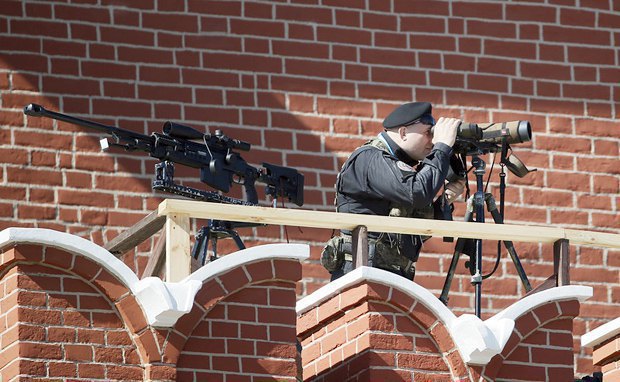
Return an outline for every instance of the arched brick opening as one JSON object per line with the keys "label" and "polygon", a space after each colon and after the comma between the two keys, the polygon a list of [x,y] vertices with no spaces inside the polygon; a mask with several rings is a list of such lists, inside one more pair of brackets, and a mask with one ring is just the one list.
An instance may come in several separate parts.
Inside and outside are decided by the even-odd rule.
{"label": "arched brick opening", "polygon": [[3,329],[1,357],[5,362],[0,373],[5,381],[17,375],[39,378],[83,378],[95,380],[141,380],[145,378],[143,356],[130,325],[124,325],[128,321],[135,322],[140,319],[139,315],[129,320],[119,307],[128,295],[128,289],[117,285],[111,275],[89,260],[54,248],[32,245],[20,245],[3,251],[0,268],[2,289],[2,303],[0,307],[0,315],[4,316],[6,325]]}
{"label": "arched brick opening", "polygon": [[374,380],[380,378],[407,380],[421,380],[428,379],[449,381],[455,378],[468,378],[468,372],[444,324],[423,303],[394,288],[373,282],[363,282],[347,288],[336,296],[303,313],[299,319],[298,334],[302,347],[303,380],[327,381]]}

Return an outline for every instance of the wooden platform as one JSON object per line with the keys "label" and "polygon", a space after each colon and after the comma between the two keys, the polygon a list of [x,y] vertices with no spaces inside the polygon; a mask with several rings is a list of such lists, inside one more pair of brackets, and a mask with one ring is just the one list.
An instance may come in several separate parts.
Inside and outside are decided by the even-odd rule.
{"label": "wooden platform", "polygon": [[[191,267],[190,248],[190,218],[213,219],[238,222],[246,222],[305,227],[354,230],[359,227],[363,227],[370,232],[386,232],[446,237],[467,238],[490,240],[509,240],[515,242],[556,243],[559,266],[569,266],[567,244],[620,248],[620,235],[615,234],[559,228],[558,227],[483,223],[474,223],[365,215],[283,208],[232,205],[173,199],[167,199],[160,204],[157,213],[150,214],[141,222],[124,234],[122,238],[114,241],[114,248],[126,249],[128,245],[136,245],[136,237],[144,241],[145,234],[152,234],[165,225],[166,269],[166,277],[168,281],[177,281],[189,275]],[[562,284],[569,283],[567,273]]]}

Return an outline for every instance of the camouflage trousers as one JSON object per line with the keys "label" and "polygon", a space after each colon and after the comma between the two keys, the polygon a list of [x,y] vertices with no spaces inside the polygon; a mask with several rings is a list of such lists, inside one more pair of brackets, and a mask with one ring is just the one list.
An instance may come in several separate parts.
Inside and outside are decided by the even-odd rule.
{"label": "camouflage trousers", "polygon": [[[369,247],[368,266],[379,268],[398,274],[413,281],[415,270],[414,262],[402,255],[397,240],[386,240],[387,236],[382,235],[377,239],[368,238]],[[352,262],[353,258],[352,247],[352,238],[350,235],[342,234],[330,239],[325,246],[321,255],[321,263],[331,274],[340,273],[348,273],[351,267],[345,267],[346,262]]]}

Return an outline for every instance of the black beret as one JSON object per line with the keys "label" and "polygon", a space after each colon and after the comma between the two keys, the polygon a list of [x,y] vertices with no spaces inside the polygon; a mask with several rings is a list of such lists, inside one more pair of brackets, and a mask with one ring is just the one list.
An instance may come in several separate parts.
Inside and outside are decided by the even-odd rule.
{"label": "black beret", "polygon": [[432,110],[432,105],[427,102],[413,102],[401,105],[394,110],[384,119],[383,123],[384,129],[389,129],[402,126],[407,125],[426,114],[431,114]]}

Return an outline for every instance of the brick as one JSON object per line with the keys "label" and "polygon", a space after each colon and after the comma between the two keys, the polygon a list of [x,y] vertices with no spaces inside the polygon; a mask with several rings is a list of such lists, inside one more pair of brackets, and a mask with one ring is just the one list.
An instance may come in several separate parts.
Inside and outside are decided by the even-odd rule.
{"label": "brick", "polygon": [[440,356],[431,355],[415,354],[397,354],[397,359],[398,367],[401,368],[417,369],[433,371],[449,371],[448,365],[446,363]]}
{"label": "brick", "polygon": [[436,50],[452,52],[456,51],[456,41],[453,37],[449,36],[432,35],[412,34],[409,39],[409,44],[413,49]]}
{"label": "brick", "polygon": [[88,345],[71,345],[65,344],[64,347],[65,355],[64,359],[70,361],[93,361],[93,347]]}
{"label": "brick", "polygon": [[285,24],[280,22],[251,20],[231,19],[230,22],[230,29],[233,34],[258,36],[273,37],[284,37]]}
{"label": "brick", "polygon": [[216,370],[234,372],[240,372],[241,370],[239,365],[240,363],[238,358],[233,356],[213,356],[212,359],[213,369]]}
{"label": "brick", "polygon": [[317,41],[333,42],[367,46],[371,44],[371,33],[368,31],[352,30],[354,29],[317,26]]}
{"label": "brick", "polygon": [[620,133],[616,133],[615,125],[611,122],[594,120],[584,119],[575,119],[575,130],[577,134],[582,135],[592,135],[602,137],[616,137],[620,136]]}
{"label": "brick", "polygon": [[61,359],[63,355],[62,350],[60,345],[39,343],[34,343],[24,342],[19,344],[19,356],[29,358],[54,359]]}
{"label": "brick", "polygon": [[306,59],[300,60],[289,58],[285,60],[285,72],[288,74],[309,77],[331,78],[340,79],[343,77],[343,69],[342,64],[334,62],[314,61],[310,61]]}
{"label": "brick", "polygon": [[571,70],[569,66],[541,63],[521,63],[521,67],[522,75],[526,77],[551,79],[558,80],[571,80]]}
{"label": "brick", "polygon": [[596,193],[617,193],[620,189],[620,183],[616,177],[610,176],[594,176],[594,186],[593,191]]}
{"label": "brick", "polygon": [[574,43],[579,44],[596,45],[609,46],[611,37],[610,33],[607,31],[596,29],[569,27],[563,27],[551,25],[545,25],[543,28],[543,36],[546,41],[553,42]]}
{"label": "brick", "polygon": [[539,111],[547,113],[570,114],[575,115],[579,115],[583,114],[583,102],[565,101],[550,100],[536,99],[531,99],[531,107],[532,111]]}
{"label": "brick", "polygon": [[536,148],[551,151],[558,151],[574,153],[581,153],[590,154],[592,150],[591,139],[574,138],[551,136],[536,135],[535,140]]}
{"label": "brick", "polygon": [[599,86],[593,85],[589,86],[568,84],[563,85],[564,96],[570,98],[577,98],[582,99],[584,98],[594,100],[611,100],[611,88],[608,86]]}
{"label": "brick", "polygon": [[592,225],[600,227],[607,227],[614,228],[619,226],[620,221],[620,217],[617,216],[617,214],[592,214]]}
{"label": "brick", "polygon": [[143,380],[144,376],[144,371],[141,367],[133,366],[120,366],[112,365],[107,367],[107,372],[106,376],[111,379],[118,379],[139,380]]}
{"label": "brick", "polygon": [[159,49],[144,48],[131,46],[118,46],[118,57],[119,61],[132,62],[140,63],[141,62],[147,62],[150,64],[156,63],[173,65],[174,60],[172,52],[170,51]]}
{"label": "brick", "polygon": [[479,93],[467,92],[452,90],[446,90],[446,99],[448,103],[456,105],[469,106],[474,106],[495,108],[498,104],[498,99],[497,95],[484,93]]}
{"label": "brick", "polygon": [[562,365],[573,365],[573,355],[572,348],[562,350],[558,349],[549,349],[533,347],[531,350],[532,358],[533,363],[540,363]]}
{"label": "brick", "polygon": [[177,376],[176,367],[171,366],[167,365],[147,365],[146,370],[145,377],[150,380],[168,380],[172,381],[177,380]]}
{"label": "brick", "polygon": [[288,5],[278,4],[275,8],[275,18],[279,20],[288,20],[306,22],[311,22],[319,24],[332,24],[333,22],[331,10],[327,8],[313,7],[305,7],[294,5]]}
{"label": "brick", "polygon": [[129,295],[118,302],[116,305],[122,317],[124,322],[129,328],[133,333],[138,333],[148,326],[141,307],[140,306],[134,296]]}
{"label": "brick", "polygon": [[497,76],[491,76],[471,74],[467,76],[467,87],[471,89],[488,91],[501,92],[508,92],[508,81],[506,78]]}
{"label": "brick", "polygon": [[295,261],[277,260],[273,260],[274,272],[274,278],[286,281],[295,282],[301,280],[301,264]]}
{"label": "brick", "polygon": [[502,8],[500,4],[487,3],[483,3],[469,4],[464,2],[453,4],[452,10],[454,16],[469,17],[481,18],[500,19],[502,18]]}
{"label": "brick", "polygon": [[542,381],[546,380],[546,371],[545,367],[537,366],[524,365],[512,364],[503,364],[499,370],[497,375],[498,379],[511,378],[516,375],[528,375],[528,379],[535,381]]}

